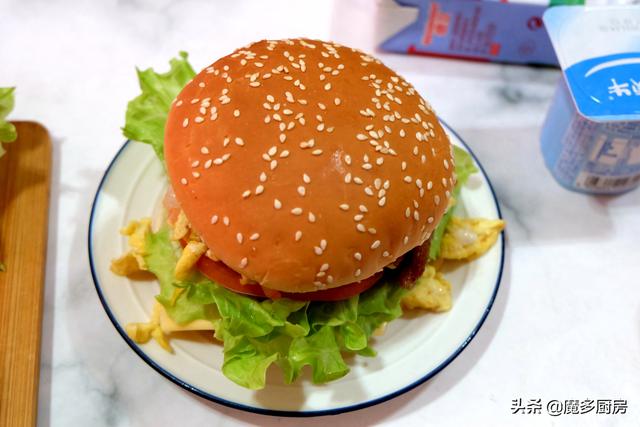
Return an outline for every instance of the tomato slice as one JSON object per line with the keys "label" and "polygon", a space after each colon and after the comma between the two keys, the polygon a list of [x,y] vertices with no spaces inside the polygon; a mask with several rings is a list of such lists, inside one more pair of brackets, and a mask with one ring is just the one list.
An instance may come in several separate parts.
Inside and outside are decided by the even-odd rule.
{"label": "tomato slice", "polygon": [[243,284],[240,282],[241,276],[221,262],[212,260],[206,256],[202,256],[198,262],[197,267],[205,276],[228,289],[238,293],[264,298],[276,299],[281,297],[301,301],[337,301],[347,299],[355,295],[362,293],[371,287],[381,278],[382,271],[364,280],[335,288],[310,292],[300,293],[293,293],[281,292],[269,289],[256,284]]}

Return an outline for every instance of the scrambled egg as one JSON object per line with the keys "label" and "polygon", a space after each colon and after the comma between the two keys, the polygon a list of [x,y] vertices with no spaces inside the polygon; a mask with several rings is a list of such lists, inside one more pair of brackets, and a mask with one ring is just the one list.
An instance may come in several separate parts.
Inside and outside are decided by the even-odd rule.
{"label": "scrambled egg", "polygon": [[[138,221],[133,220],[125,227],[120,230],[121,235],[128,236],[128,244],[130,248],[128,252],[116,259],[112,260],[110,268],[113,273],[123,276],[131,276],[147,269],[144,259],[145,252],[145,243],[147,234],[151,231],[151,218],[144,218]],[[190,226],[183,211],[181,211],[173,228],[172,239],[176,241],[186,237],[190,238],[187,244],[183,249],[181,255],[176,265],[175,274],[176,279],[181,280],[186,279],[201,256],[207,252],[207,247],[194,233],[190,233]]]}
{"label": "scrambled egg", "polygon": [[173,349],[167,341],[160,324],[160,312],[158,307],[161,307],[158,302],[154,307],[150,321],[146,323],[130,323],[125,326],[125,331],[130,338],[137,343],[142,344],[147,343],[152,338],[164,349],[173,354]]}
{"label": "scrambled egg", "polygon": [[190,230],[190,225],[188,220],[186,216],[181,209],[180,212],[173,227],[172,239],[177,241],[187,236]]}
{"label": "scrambled egg", "polygon": [[202,255],[207,251],[207,247],[203,242],[195,241],[189,241],[184,248],[175,268],[175,275],[176,279],[181,280],[187,279],[193,268]]}
{"label": "scrambled egg", "polygon": [[168,341],[167,336],[173,332],[194,331],[212,331],[215,329],[213,323],[207,320],[201,319],[193,321],[183,325],[178,324],[170,318],[163,306],[160,303],[156,302],[153,309],[150,321],[146,323],[130,323],[125,326],[125,331],[130,338],[137,343],[144,344],[153,339],[166,351],[173,353],[174,351]]}
{"label": "scrambled egg", "polygon": [[492,220],[477,218],[461,218],[453,216],[447,226],[442,240],[441,253],[441,258],[452,260],[470,259],[480,256],[490,249],[497,239],[506,224],[501,220]]}
{"label": "scrambled egg", "polygon": [[143,256],[145,255],[145,243],[147,234],[151,231],[151,218],[144,218],[138,221],[130,221],[128,225],[120,230],[121,235],[128,236],[128,244],[131,249],[119,258],[112,260],[110,268],[113,273],[123,276],[128,276],[142,271],[146,271],[147,269]]}
{"label": "scrambled egg", "polygon": [[437,272],[433,266],[427,266],[424,273],[418,280],[414,286],[401,300],[402,306],[406,309],[422,309],[437,312],[448,311],[451,307],[452,303],[451,292],[451,284],[444,278],[442,274]]}

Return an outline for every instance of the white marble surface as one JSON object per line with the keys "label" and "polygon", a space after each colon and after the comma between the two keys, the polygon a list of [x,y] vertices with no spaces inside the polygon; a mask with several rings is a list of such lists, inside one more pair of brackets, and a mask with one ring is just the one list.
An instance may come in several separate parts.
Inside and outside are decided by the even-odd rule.
{"label": "white marble surface", "polygon": [[[127,0],[101,2],[0,0],[0,85],[17,85],[17,105],[13,118],[38,120],[49,128],[54,139],[54,165],[39,401],[39,424],[63,426],[230,425],[325,425],[393,424],[414,425],[543,425],[555,423],[578,425],[639,425],[640,417],[640,190],[615,198],[593,198],[560,189],[544,168],[538,145],[538,133],[558,77],[557,71],[379,54],[391,66],[407,76],[432,103],[438,112],[475,150],[493,180],[508,223],[507,264],[500,293],[488,320],[472,343],[449,367],[428,383],[392,401],[361,411],[325,419],[291,420],[246,414],[198,399],[159,376],[139,359],[116,333],[100,305],[89,272],[86,247],[89,206],[101,176],[123,140],[119,128],[123,125],[126,102],[137,93],[134,65],[163,67],[178,50],[190,51],[192,62],[200,68],[236,47],[254,39],[298,36],[325,38],[371,50],[376,41],[374,1],[213,1]],[[547,415],[510,415],[512,398],[570,399],[625,398],[630,403],[627,415],[577,415],[554,418]]]}

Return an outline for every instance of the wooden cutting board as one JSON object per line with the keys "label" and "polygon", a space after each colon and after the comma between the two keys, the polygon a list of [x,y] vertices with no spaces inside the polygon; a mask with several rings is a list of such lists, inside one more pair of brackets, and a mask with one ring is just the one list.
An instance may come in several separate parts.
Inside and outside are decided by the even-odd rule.
{"label": "wooden cutting board", "polygon": [[42,317],[44,274],[45,270],[51,165],[51,142],[47,129],[35,122],[16,122],[18,137],[17,141],[5,145],[7,152],[0,160],[0,258],[7,270],[0,273],[0,426],[35,425],[37,412],[37,402],[39,375],[40,340]]}

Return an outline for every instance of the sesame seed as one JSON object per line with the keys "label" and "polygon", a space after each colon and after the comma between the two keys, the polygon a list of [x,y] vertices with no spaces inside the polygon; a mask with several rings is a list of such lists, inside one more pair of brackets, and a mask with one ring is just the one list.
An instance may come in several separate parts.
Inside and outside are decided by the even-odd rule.
{"label": "sesame seed", "polygon": [[423,185],[421,179],[417,178],[419,179],[416,179],[415,183],[418,188],[422,188]]}
{"label": "sesame seed", "polygon": [[368,139],[368,137],[366,135],[362,134],[357,134],[356,138],[359,140],[363,141]]}
{"label": "sesame seed", "polygon": [[231,140],[227,137],[225,137],[223,141],[223,147],[227,147],[230,141]]}
{"label": "sesame seed", "polygon": [[358,214],[354,216],[354,221],[358,222],[362,220],[364,217],[364,215],[362,214]]}
{"label": "sesame seed", "polygon": [[406,245],[408,243],[409,239],[410,238],[406,235],[405,234],[403,241],[404,244]]}
{"label": "sesame seed", "polygon": [[327,245],[327,241],[324,239],[323,238],[320,242],[320,247],[324,250],[326,249]]}
{"label": "sesame seed", "polygon": [[264,191],[264,186],[262,185],[258,185],[255,190],[255,194],[258,195],[262,194]]}
{"label": "sesame seed", "polygon": [[322,255],[323,251],[320,247],[316,246],[314,248],[314,253],[319,256]]}
{"label": "sesame seed", "polygon": [[330,267],[328,263],[325,263],[321,265],[320,270],[322,272],[323,272],[327,271]]}
{"label": "sesame seed", "polygon": [[282,204],[278,199],[274,199],[274,208],[277,209],[281,209],[282,205]]}
{"label": "sesame seed", "polygon": [[381,207],[385,205],[386,201],[386,197],[382,197],[378,202],[378,205]]}
{"label": "sesame seed", "polygon": [[373,242],[370,248],[373,249],[377,249],[380,245],[381,244],[380,240],[377,240]]}
{"label": "sesame seed", "polygon": [[364,232],[362,233],[366,232],[366,228],[363,224],[359,223],[356,225],[356,229],[360,232]]}
{"label": "sesame seed", "polygon": [[433,188],[433,184],[432,181],[428,181],[427,185],[427,189],[430,190]]}
{"label": "sesame seed", "polygon": [[244,146],[244,142],[242,138],[238,137],[237,136],[234,140],[235,144],[239,146]]}
{"label": "sesame seed", "polygon": [[328,83],[324,85],[324,89],[327,91],[331,89],[331,83]]}
{"label": "sesame seed", "polygon": [[374,193],[370,186],[366,186],[368,187],[365,187],[364,191],[367,195],[372,196],[374,195]]}
{"label": "sesame seed", "polygon": [[254,233],[250,236],[250,240],[253,241],[255,241],[259,239],[260,235],[259,233]]}
{"label": "sesame seed", "polygon": [[310,223],[314,223],[316,220],[316,216],[311,212],[309,212],[308,215],[308,220]]}
{"label": "sesame seed", "polygon": [[374,186],[376,189],[380,189],[382,185],[382,180],[380,178],[376,178],[374,181]]}
{"label": "sesame seed", "polygon": [[312,155],[321,155],[323,151],[321,149],[317,149],[313,151],[312,150]]}
{"label": "sesame seed", "polygon": [[243,192],[242,196],[243,198],[247,198],[251,195],[251,191],[249,190],[247,190]]}
{"label": "sesame seed", "polygon": [[302,237],[302,231],[298,230],[299,231],[296,231],[295,235],[295,239],[296,243],[298,240],[299,242]]}
{"label": "sesame seed", "polygon": [[224,216],[223,218],[223,222],[225,226],[229,226],[230,222],[229,218],[227,217],[229,216]]}
{"label": "sesame seed", "polygon": [[245,268],[248,264],[248,260],[245,256],[241,261],[239,266],[241,267],[239,268]]}
{"label": "sesame seed", "polygon": [[435,195],[434,198],[434,203],[437,205],[441,204],[440,203],[440,197],[437,195]]}
{"label": "sesame seed", "polygon": [[382,165],[384,161],[385,160],[381,157],[378,157],[376,160],[376,164],[378,165]]}
{"label": "sesame seed", "polygon": [[352,178],[351,173],[347,173],[344,178],[344,182],[348,184],[349,183],[350,183]]}
{"label": "sesame seed", "polygon": [[363,260],[362,259],[362,254],[360,252],[356,252],[355,254],[354,252],[354,258],[359,261]]}
{"label": "sesame seed", "polygon": [[286,140],[286,135],[283,133],[282,132],[279,136],[279,139],[280,143],[284,143]]}
{"label": "sesame seed", "polygon": [[298,186],[297,191],[300,196],[305,196],[306,192],[306,190],[304,186]]}
{"label": "sesame seed", "polygon": [[408,218],[409,218],[411,214],[411,210],[410,207],[407,207],[405,211],[405,217]]}
{"label": "sesame seed", "polygon": [[429,224],[433,223],[434,219],[433,217],[428,217],[427,221]]}
{"label": "sesame seed", "polygon": [[274,156],[277,152],[277,148],[276,146],[272,146],[267,152],[268,155],[270,156]]}
{"label": "sesame seed", "polygon": [[218,215],[213,215],[210,222],[215,225],[218,221]]}
{"label": "sesame seed", "polygon": [[213,160],[213,164],[216,165],[220,165],[224,162],[223,161],[221,158],[217,158]]}
{"label": "sesame seed", "polygon": [[372,165],[369,163],[364,163],[362,166],[363,169],[368,170],[372,169]]}
{"label": "sesame seed", "polygon": [[261,85],[260,82],[254,81],[255,82],[251,82],[250,81],[249,86],[253,87],[257,87]]}
{"label": "sesame seed", "polygon": [[371,234],[375,234],[374,235],[378,232],[377,231],[375,228],[371,227],[370,229],[369,227],[367,231]]}
{"label": "sesame seed", "polygon": [[243,241],[243,237],[242,233],[237,233],[236,238],[239,244],[242,244]]}
{"label": "sesame seed", "polygon": [[277,166],[278,163],[277,160],[271,160],[270,165],[270,170],[274,170]]}
{"label": "sesame seed", "polygon": [[420,218],[419,213],[416,209],[415,211],[414,209],[413,216],[416,221],[419,221]]}
{"label": "sesame seed", "polygon": [[354,182],[359,185],[363,184],[363,180],[360,178],[356,176],[353,179]]}
{"label": "sesame seed", "polygon": [[181,181],[180,179],[181,184],[186,185],[187,183],[187,179],[185,178],[181,178]]}
{"label": "sesame seed", "polygon": [[346,164],[351,165],[351,156],[349,155],[345,155],[345,163],[348,163]]}
{"label": "sesame seed", "polygon": [[298,207],[291,209],[291,213],[297,216],[301,215],[303,211],[302,208]]}
{"label": "sesame seed", "polygon": [[311,180],[309,176],[305,173],[304,175],[303,173],[303,181],[308,184],[312,181]]}

